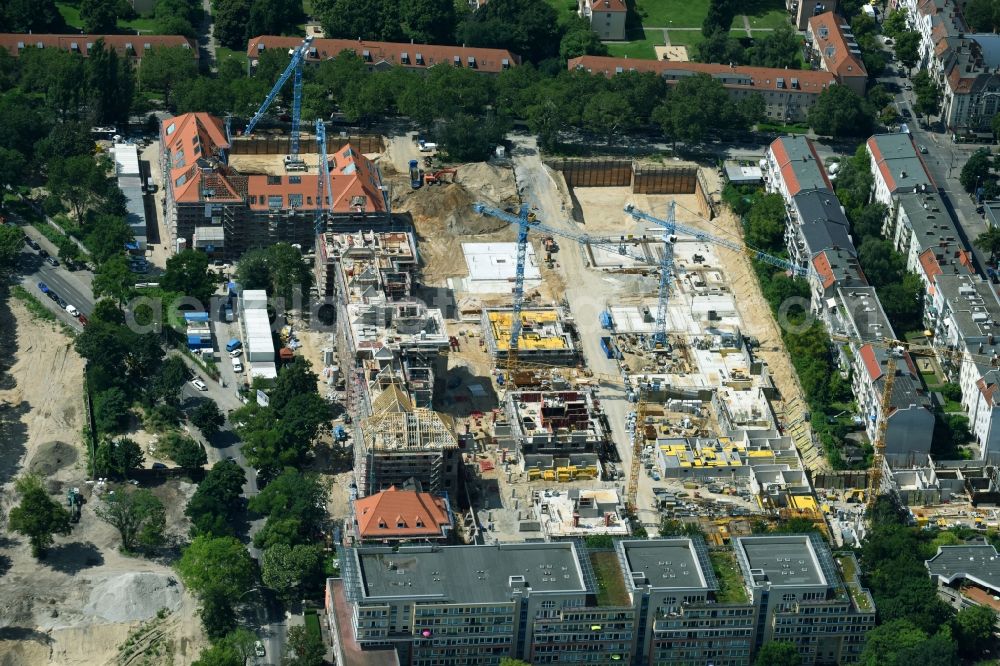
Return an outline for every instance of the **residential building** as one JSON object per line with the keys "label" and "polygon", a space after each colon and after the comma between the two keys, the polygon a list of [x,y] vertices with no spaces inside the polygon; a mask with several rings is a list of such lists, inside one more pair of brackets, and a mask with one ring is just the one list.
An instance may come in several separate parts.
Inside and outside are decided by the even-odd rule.
{"label": "residential building", "polygon": [[416,242],[412,232],[361,230],[344,232],[325,232],[318,241],[315,265],[316,283],[322,296],[330,297],[338,293],[350,294],[349,298],[358,300],[369,299],[378,294],[383,294],[387,300],[403,300],[411,296],[413,273],[417,267]]}
{"label": "residential building", "polygon": [[695,74],[705,74],[721,82],[734,100],[744,99],[754,94],[760,94],[765,105],[765,117],[776,122],[799,122],[807,119],[808,111],[824,89],[837,83],[833,73],[819,71],[799,70],[674,61],[663,61],[597,56],[582,56],[568,60],[569,70],[579,69],[595,74],[602,74],[608,77],[627,71],[653,72],[662,76],[670,83]]}
{"label": "residential building", "polygon": [[[886,459],[891,466],[910,466],[925,459],[930,450],[934,421],[930,400],[923,390],[922,381],[909,355],[886,348],[886,342],[896,338],[873,287],[857,287],[849,289],[839,288],[837,298],[837,309],[831,334],[846,336],[846,340],[840,348],[843,359],[852,365],[854,393],[870,440],[875,442],[882,418],[887,418],[885,449]],[[888,415],[881,413],[890,353],[895,357],[895,376]]]}
{"label": "residential building", "polygon": [[804,136],[795,135],[780,137],[770,144],[763,163],[765,171],[766,191],[780,193],[788,206],[792,206],[793,197],[805,191],[818,190],[832,195],[834,188],[811,141]]}
{"label": "residential building", "polygon": [[[710,553],[701,537],[616,541],[612,551],[588,551],[582,540],[477,546],[355,547],[341,552],[342,578],[327,580],[327,611],[339,664],[346,653],[358,664],[386,663],[384,648],[394,649],[400,662],[417,666],[475,664],[497,665],[503,657],[519,658],[533,664],[569,663],[748,666],[764,641],[783,640],[794,642],[805,665],[856,663],[875,618],[874,602],[855,577],[845,580],[834,557],[818,535],[771,535],[736,539],[733,549]],[[850,554],[840,557],[841,569],[857,571],[857,563]],[[717,569],[739,572],[721,587]]]}
{"label": "residential building", "polygon": [[984,216],[989,227],[1000,227],[1000,201],[986,201],[984,204]]}
{"label": "residential building", "polygon": [[360,496],[367,496],[393,486],[402,487],[412,483],[421,491],[453,498],[458,496],[461,479],[461,454],[453,421],[449,416],[426,408],[416,407],[402,388],[397,383],[391,383],[372,399],[372,414],[361,422],[361,436],[355,439],[355,477]]}
{"label": "residential building", "polygon": [[351,503],[353,521],[350,536],[359,542],[369,543],[382,542],[445,542],[450,539],[454,524],[453,514],[448,496],[433,495],[429,493],[399,489],[394,485],[385,490],[362,498],[354,499]]}
{"label": "residential building", "polygon": [[[563,311],[559,308],[525,308],[520,311],[521,325],[517,350],[520,357],[546,363],[571,363],[576,359],[577,351],[569,331],[564,325],[566,321]],[[505,358],[509,350],[512,319],[512,309],[495,309],[483,308],[482,313],[482,325],[486,348],[494,359]]]}
{"label": "residential building", "polygon": [[332,192],[324,196],[327,206],[319,199],[318,173],[242,173],[228,164],[226,156],[232,145],[220,119],[205,113],[188,113],[163,120],[161,124],[161,162],[165,183],[165,224],[169,237],[163,240],[176,250],[194,247],[218,258],[237,259],[248,249],[284,242],[312,249],[316,241],[317,218],[323,228],[370,228],[374,224],[385,224],[387,217],[379,170],[372,162],[349,146],[333,147],[328,151]]}
{"label": "residential building", "polygon": [[832,315],[837,306],[836,297],[838,289],[868,286],[867,279],[862,270],[854,248],[822,250],[814,256],[812,262],[815,274],[809,278],[812,294],[810,305],[812,312],[822,320],[829,330],[832,330]]}
{"label": "residential building", "polygon": [[979,545],[970,544],[951,546],[939,546],[936,555],[925,562],[929,575],[937,583],[939,595],[958,610],[974,606],[987,606],[996,612],[1000,612],[1000,556],[994,546],[985,544]]}
{"label": "residential building", "polygon": [[936,192],[937,187],[918,152],[911,135],[906,133],[872,135],[866,142],[866,151],[870,159],[870,167],[874,177],[874,201],[883,204],[891,211],[893,207],[893,197],[899,194],[917,192]]}
{"label": "residential building", "polygon": [[925,309],[925,322],[934,335],[934,344],[941,350],[942,366],[953,380],[957,379],[962,391],[962,404],[970,421],[970,427],[980,448],[981,459],[994,461],[1000,458],[1000,344],[1000,301],[990,281],[974,275],[937,275],[934,290]]}
{"label": "residential building", "polygon": [[837,0],[785,0],[785,7],[791,15],[792,23],[799,32],[803,32],[809,28],[809,19],[825,12],[833,12],[837,11]]}
{"label": "residential building", "polygon": [[809,18],[806,39],[812,54],[813,62],[823,70],[835,75],[838,83],[848,87],[861,97],[865,94],[868,77],[861,56],[861,52],[854,38],[847,20],[831,11]]}
{"label": "residential building", "polygon": [[787,217],[785,240],[789,250],[791,260],[803,268],[808,268],[817,254],[827,250],[842,250],[848,253],[856,253],[850,234],[850,225],[837,197],[827,190],[807,190],[794,196]]}
{"label": "residential building", "polygon": [[522,456],[539,454],[563,457],[571,453],[598,453],[611,436],[605,430],[595,398],[591,391],[507,391],[504,403],[508,433],[501,429],[496,433],[497,439],[509,440],[513,448]]}
{"label": "residential building", "polygon": [[[358,40],[317,38],[313,40],[306,53],[305,62],[315,63],[336,58],[341,52],[350,51],[360,57],[371,71],[386,70],[398,65],[409,70],[424,71],[436,65],[445,65],[464,68],[485,73],[495,74],[521,63],[521,58],[505,49],[477,48],[462,46],[383,42]],[[247,50],[248,68],[255,68],[261,53],[268,49],[278,49],[284,52],[299,46],[303,40],[299,37],[266,35],[252,38],[248,41]]]}
{"label": "residential building", "polygon": [[886,236],[892,241],[894,248],[906,258],[908,271],[918,274],[924,282],[926,293],[932,293],[935,277],[945,274],[969,274],[973,272],[972,256],[959,239],[956,224],[936,191],[899,193],[894,200],[895,208],[887,224]]}
{"label": "residential building", "polygon": [[626,40],[626,19],[628,10],[624,0],[578,0],[578,16],[587,20],[590,24],[593,31],[603,40]]}
{"label": "residential building", "polygon": [[1,33],[0,38],[0,47],[5,48],[13,57],[18,57],[27,49],[57,49],[89,57],[99,40],[103,41],[105,48],[114,49],[119,56],[127,58],[134,63],[139,64],[143,56],[155,47],[176,47],[190,50],[192,59],[200,57],[196,43],[189,38],[177,35],[103,35],[81,34],[43,34]]}

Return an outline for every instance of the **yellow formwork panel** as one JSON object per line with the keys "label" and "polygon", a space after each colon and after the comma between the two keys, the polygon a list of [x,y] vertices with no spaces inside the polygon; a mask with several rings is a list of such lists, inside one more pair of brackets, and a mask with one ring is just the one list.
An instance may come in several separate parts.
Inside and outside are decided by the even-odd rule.
{"label": "yellow formwork panel", "polygon": [[810,496],[798,496],[794,495],[790,498],[794,508],[806,511],[811,510],[815,510],[817,506],[815,499]]}

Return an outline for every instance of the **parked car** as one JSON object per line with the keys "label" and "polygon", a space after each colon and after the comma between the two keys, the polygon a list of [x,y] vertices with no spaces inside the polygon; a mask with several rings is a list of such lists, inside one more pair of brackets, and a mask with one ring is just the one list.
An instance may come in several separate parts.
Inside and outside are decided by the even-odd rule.
{"label": "parked car", "polygon": [[89,324],[89,319],[82,313],[77,316],[78,321],[85,327]]}
{"label": "parked car", "polygon": [[58,301],[59,300],[59,296],[50,288],[48,291],[44,292],[50,299],[54,301]]}
{"label": "parked car", "polygon": [[240,357],[242,354],[242,348],[238,348],[230,351],[229,354],[233,359]]}
{"label": "parked car", "polygon": [[192,379],[190,383],[196,388],[201,391],[207,391],[208,389],[207,385],[199,378],[194,378],[196,379]]}
{"label": "parked car", "polygon": [[241,362],[239,358],[232,358],[233,371],[237,373],[243,373],[243,367]]}
{"label": "parked car", "polygon": [[257,640],[259,641],[255,641],[254,647],[255,655],[258,657],[265,657],[266,655],[265,649],[261,641]]}
{"label": "parked car", "polygon": [[38,288],[43,294],[47,294],[49,292],[49,288],[46,283],[42,282],[38,282],[38,285],[37,283]]}
{"label": "parked car", "polygon": [[67,313],[74,317],[79,317],[81,313],[79,311],[76,307],[71,304],[68,304],[64,307]]}
{"label": "parked car", "polygon": [[39,244],[35,241],[33,239],[28,238],[26,241],[27,245],[32,249],[37,251],[41,249]]}
{"label": "parked car", "polygon": [[928,150],[926,146],[922,144],[920,145],[919,146],[919,152],[922,154],[927,154]]}
{"label": "parked car", "polygon": [[49,255],[47,251],[43,249],[38,248],[38,253],[43,259],[48,257]]}
{"label": "parked car", "polygon": [[68,303],[62,298],[57,296],[56,301],[56,302],[59,306],[60,307],[64,309],[67,307]]}
{"label": "parked car", "polygon": [[55,258],[51,256],[49,256],[45,258],[45,262],[54,267],[60,266],[59,265],[59,261]]}

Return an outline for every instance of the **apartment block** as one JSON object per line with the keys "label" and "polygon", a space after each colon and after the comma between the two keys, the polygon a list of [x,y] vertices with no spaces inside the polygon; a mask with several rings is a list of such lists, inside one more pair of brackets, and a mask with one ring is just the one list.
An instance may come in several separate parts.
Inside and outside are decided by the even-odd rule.
{"label": "apartment block", "polygon": [[962,390],[962,403],[984,460],[1000,459],[1000,380],[1000,300],[990,281],[971,275],[941,275],[936,278],[934,290],[925,309],[925,322],[934,334],[934,343],[941,351],[942,366],[953,380],[957,380]]}
{"label": "apartment block", "polygon": [[837,197],[827,190],[802,191],[793,197],[786,218],[785,240],[792,261],[804,268],[808,268],[817,254],[824,251],[843,251],[849,254],[857,254],[850,233],[850,225]]}
{"label": "apartment block", "polygon": [[822,91],[831,85],[836,85],[836,78],[832,73],[819,71],[799,70],[674,61],[663,61],[597,56],[581,56],[569,60],[567,65],[570,70],[581,70],[610,77],[627,71],[652,72],[664,77],[668,83],[699,74],[705,74],[721,82],[732,98],[739,100],[760,93],[765,104],[765,116],[778,122],[799,122],[807,119],[808,112]]}
{"label": "apartment block", "polygon": [[873,135],[866,141],[866,150],[870,159],[870,166],[875,182],[873,197],[874,201],[883,204],[891,211],[893,207],[893,198],[898,195],[911,192],[933,193],[937,191],[937,187],[918,152],[912,136],[907,133]]}
{"label": "apartment block", "polygon": [[329,298],[338,293],[350,294],[349,298],[360,299],[382,294],[389,300],[401,300],[410,296],[414,273],[417,268],[416,242],[411,231],[380,231],[370,230],[327,232],[318,237],[315,263],[316,283],[322,296]]}
{"label": "apartment block", "polygon": [[[544,363],[565,364],[574,362],[578,354],[568,328],[568,321],[563,310],[559,308],[526,308],[520,311],[521,327],[517,348],[519,357]],[[484,308],[482,312],[482,327],[487,351],[496,359],[506,357],[510,347],[510,336],[513,317],[513,310],[509,308]]]}
{"label": "apartment block", "polygon": [[628,9],[624,0],[579,0],[577,15],[589,22],[593,31],[598,34],[601,40],[626,40],[626,21]]}
{"label": "apartment block", "polygon": [[924,282],[925,290],[930,294],[936,278],[941,275],[967,275],[973,273],[972,256],[959,239],[956,224],[944,205],[939,194],[934,191],[903,193],[896,195],[894,202],[895,208],[887,224],[886,235],[893,243],[895,249],[906,257],[908,271],[918,274]]}
{"label": "apartment block", "polygon": [[599,414],[596,401],[591,391],[508,391],[504,403],[511,442],[522,456],[537,455],[565,456],[571,453],[591,453],[599,451],[609,438]]}
{"label": "apartment block", "polygon": [[193,40],[179,35],[106,35],[84,34],[40,34],[2,33],[0,37],[0,48],[5,48],[11,56],[18,57],[29,49],[53,49],[66,51],[85,57],[89,57],[100,40],[106,48],[115,50],[120,57],[126,58],[140,66],[142,57],[156,47],[189,49],[192,59],[197,61],[199,54],[197,46]]}
{"label": "apartment block", "polygon": [[421,491],[453,498],[458,496],[461,480],[461,456],[454,424],[450,417],[426,408],[416,407],[402,388],[392,382],[372,399],[372,415],[361,421],[361,436],[355,440],[354,463],[355,478],[360,496],[366,496],[393,487],[414,486]]}
{"label": "apartment block", "polygon": [[769,145],[764,162],[766,191],[781,194],[787,205],[791,205],[793,197],[803,192],[817,190],[832,194],[834,189],[829,177],[824,169],[812,142],[804,136],[795,135],[778,138]]}
{"label": "apartment block", "polygon": [[849,88],[860,96],[864,96],[868,78],[861,56],[861,52],[854,38],[847,20],[832,11],[827,11],[809,19],[806,40],[811,51],[813,64],[835,75],[838,83]]}
{"label": "apartment block", "polygon": [[958,610],[974,606],[985,606],[996,612],[1000,611],[1000,601],[996,600],[1000,592],[1000,555],[992,545],[971,545],[939,546],[935,556],[924,562],[929,574],[937,585],[939,596],[945,600]]}
{"label": "apartment block", "polygon": [[165,183],[165,225],[169,238],[164,240],[176,251],[188,248],[198,249],[218,258],[237,259],[248,249],[286,242],[306,248],[314,247],[317,232],[339,224],[354,228],[370,227],[373,220],[383,224],[387,221],[386,205],[379,172],[376,166],[349,146],[329,147],[328,159],[332,192],[320,196],[318,168],[304,173],[284,173],[265,168],[242,172],[230,165],[232,142],[221,120],[206,113],[188,113],[161,121],[161,165]]}
{"label": "apartment block", "polygon": [[[344,51],[351,52],[363,60],[370,71],[384,71],[396,66],[415,71],[425,71],[431,67],[441,65],[463,68],[478,72],[495,74],[520,64],[521,58],[505,49],[477,48],[462,46],[385,42],[344,39],[331,39],[319,38],[313,40],[306,52],[305,62],[314,63],[334,59]],[[271,35],[252,37],[248,42],[246,54],[249,68],[255,68],[262,52],[268,49],[277,49],[283,53],[302,45],[302,38]]]}
{"label": "apartment block", "polygon": [[[588,550],[581,541],[477,546],[359,547],[342,551],[342,578],[327,581],[327,613],[338,658],[350,653],[353,664],[385,663],[387,648],[395,651],[400,663],[424,666],[498,664],[503,657],[519,658],[534,664],[563,663],[748,666],[765,640],[794,641],[805,665],[856,662],[876,613],[872,599],[855,578],[845,580],[841,570],[858,570],[855,560],[839,565],[819,535],[771,535],[736,539],[732,550],[709,551],[701,537],[616,541],[612,550]],[[718,572],[728,572],[723,583]]]}

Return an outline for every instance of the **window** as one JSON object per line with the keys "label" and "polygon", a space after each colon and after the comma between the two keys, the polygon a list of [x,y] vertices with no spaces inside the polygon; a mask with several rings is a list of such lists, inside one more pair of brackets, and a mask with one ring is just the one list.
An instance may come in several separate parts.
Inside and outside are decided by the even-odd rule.
{"label": "window", "polygon": [[185,184],[187,179],[187,174],[183,174],[175,180],[175,185],[179,187]]}
{"label": "window", "polygon": [[294,175],[288,177],[288,182],[291,184],[301,184],[301,176]]}
{"label": "window", "polygon": [[281,177],[277,176],[267,175],[267,185],[281,185]]}
{"label": "window", "polygon": [[289,194],[288,199],[289,207],[295,208],[298,207],[302,207],[303,199],[303,194]]}
{"label": "window", "polygon": [[269,208],[281,208],[283,203],[283,197],[280,195],[269,195],[267,199]]}
{"label": "window", "polygon": [[175,131],[176,127],[174,123],[171,123],[166,129],[166,135],[169,136]]}

